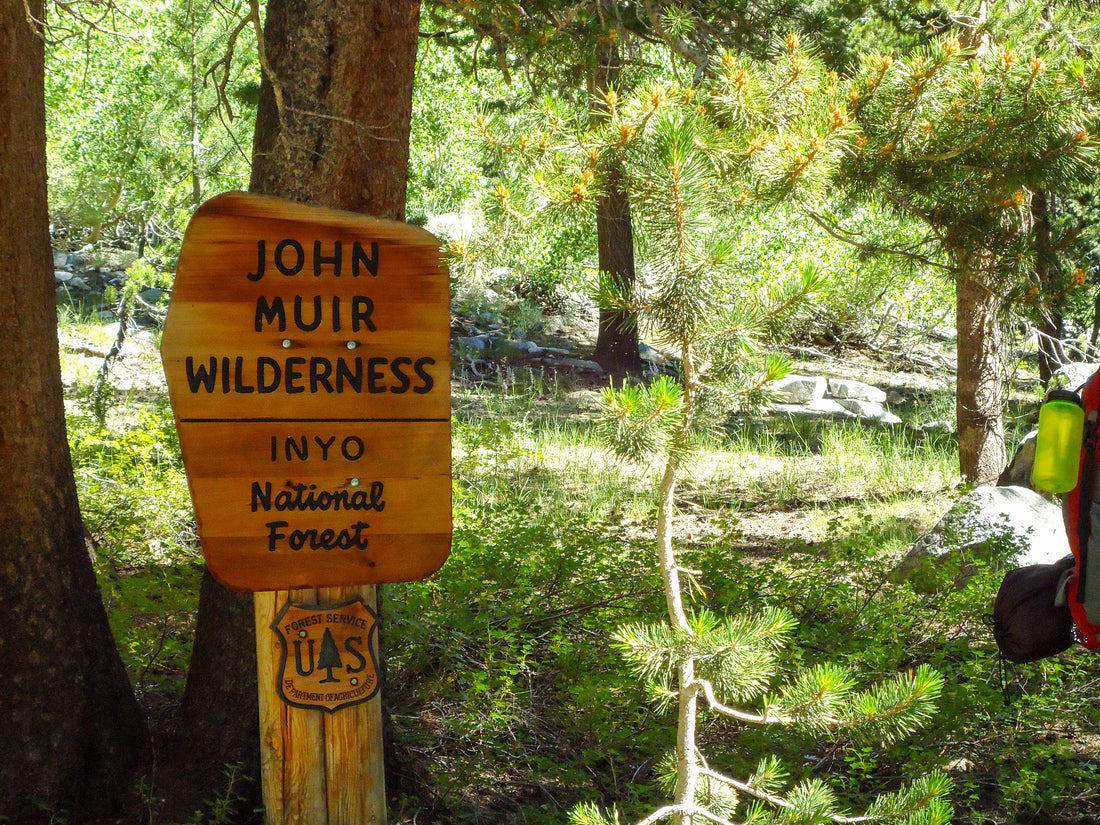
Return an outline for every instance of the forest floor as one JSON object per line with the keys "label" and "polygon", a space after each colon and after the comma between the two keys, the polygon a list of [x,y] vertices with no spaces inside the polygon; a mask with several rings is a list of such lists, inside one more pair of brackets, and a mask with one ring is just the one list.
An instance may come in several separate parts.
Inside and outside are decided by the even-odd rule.
{"label": "forest floor", "polygon": [[[595,398],[609,377],[574,364],[532,366],[517,356],[486,358],[457,347],[454,360],[456,547],[444,581],[394,588],[389,597],[395,631],[391,663],[396,737],[392,823],[557,823],[590,785],[611,800],[622,794],[642,808],[654,791],[653,762],[640,751],[661,739],[648,723],[614,721],[611,697],[628,690],[614,672],[608,633],[649,599],[639,587],[653,576],[643,549],[652,539],[649,469],[617,465],[584,439]],[[854,663],[890,667],[854,645],[863,633],[907,662],[930,651],[952,668],[988,668],[965,660],[968,636],[981,635],[979,603],[969,619],[951,617],[955,605],[937,602],[935,631],[907,606],[873,605],[861,579],[888,561],[871,554],[897,554],[938,520],[960,495],[954,453],[937,448],[914,458],[885,442],[889,434],[845,435],[832,444],[827,424],[788,432],[782,422],[771,422],[763,442],[706,452],[686,479],[678,497],[677,539],[686,552],[703,561],[708,594],[744,601],[739,576],[775,593],[787,588],[808,631],[798,643],[809,651],[831,649]],[[897,392],[907,418],[927,421],[951,416],[951,346],[939,341],[906,357],[867,350],[795,350],[795,372],[861,380]],[[169,730],[184,678],[195,592],[182,599],[166,632],[164,593],[146,595],[122,642],[155,730]],[[1030,763],[1013,769],[978,764],[980,747],[969,743],[966,759],[953,758],[969,821],[1088,822],[1082,812],[1097,796],[1070,783],[1058,798],[1058,816],[1001,818],[1009,788],[1020,812],[1035,808],[1042,780]],[[164,409],[166,391],[154,330],[130,329],[109,368],[108,428],[126,429],[137,410]],[[84,322],[63,324],[59,332],[64,380],[73,409],[83,406],[118,333],[117,325]],[[185,787],[180,794],[209,802],[201,816],[163,801],[149,803],[150,817],[161,825],[187,822],[251,822],[255,796],[242,785],[219,791]],[[877,779],[891,784],[900,762],[883,757],[879,763],[826,747],[820,761],[858,793]],[[589,327],[563,324],[537,339],[583,360],[594,335]],[[588,589],[586,563],[571,556],[571,547],[602,547],[621,564]],[[1017,722],[1016,731],[1040,757],[1059,751],[1049,741],[1067,738]],[[964,735],[944,728],[922,747],[931,760]],[[984,710],[970,722],[987,743],[999,741]],[[1000,701],[1000,688],[986,672],[983,701]],[[538,630],[527,642],[501,635],[505,627]],[[178,583],[197,582],[192,554]],[[717,549],[736,566],[710,568]],[[1068,738],[1087,748],[1089,733],[1075,728]],[[566,579],[538,578],[557,565]],[[143,576],[141,562],[128,562],[135,578]],[[1089,762],[1075,748],[1072,767]],[[496,619],[480,620],[479,603]],[[455,335],[470,333],[469,324],[458,324]],[[581,518],[577,508],[602,512]]]}

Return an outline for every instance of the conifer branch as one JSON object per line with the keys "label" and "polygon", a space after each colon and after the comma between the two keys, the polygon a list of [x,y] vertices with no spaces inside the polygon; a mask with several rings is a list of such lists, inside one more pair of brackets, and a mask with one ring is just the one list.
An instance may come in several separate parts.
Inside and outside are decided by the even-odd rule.
{"label": "conifer branch", "polygon": [[749,713],[732,707],[721,702],[717,699],[713,685],[710,681],[703,679],[697,679],[691,687],[698,692],[701,691],[707,700],[708,705],[711,710],[739,721],[758,724],[785,724],[791,722],[789,718],[769,713],[773,709],[769,706],[763,715]]}
{"label": "conifer branch", "polygon": [[946,272],[953,272],[952,267],[907,249],[888,247],[868,243],[861,241],[854,235],[843,230],[832,221],[816,210],[808,208],[803,208],[803,213],[820,226],[831,236],[868,254],[885,254],[901,256],[913,260],[926,266]]}
{"label": "conifer branch", "polygon": [[[796,806],[790,802],[778,796],[766,792],[749,784],[724,775],[708,768],[701,768],[700,774],[716,781],[724,783],[737,790],[776,807],[788,810],[795,810]],[[861,816],[851,817],[829,814],[823,815],[830,821],[842,825],[853,825],[860,823],[876,821],[879,817],[865,815]]]}
{"label": "conifer branch", "polygon": [[736,825],[732,822],[696,804],[686,804],[668,805],[655,811],[643,819],[638,821],[635,825],[653,825],[657,822],[679,815],[686,816],[696,816],[719,825]]}

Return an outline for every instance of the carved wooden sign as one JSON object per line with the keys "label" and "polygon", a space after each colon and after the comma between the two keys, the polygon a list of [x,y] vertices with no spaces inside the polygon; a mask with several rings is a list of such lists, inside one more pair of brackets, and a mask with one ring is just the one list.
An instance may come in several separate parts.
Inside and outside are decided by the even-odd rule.
{"label": "carved wooden sign", "polygon": [[268,590],[417,580],[437,570],[449,555],[451,530],[449,311],[449,283],[434,236],[410,225],[244,193],[226,193],[198,208],[185,235],[162,341],[161,352],[207,566],[223,585],[240,590]]}

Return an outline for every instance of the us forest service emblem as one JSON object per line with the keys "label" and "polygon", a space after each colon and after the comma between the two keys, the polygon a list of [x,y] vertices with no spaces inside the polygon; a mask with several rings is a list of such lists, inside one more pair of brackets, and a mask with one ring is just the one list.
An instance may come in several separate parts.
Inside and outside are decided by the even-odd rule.
{"label": "us forest service emblem", "polygon": [[272,626],[282,645],[282,662],[278,675],[279,693],[286,704],[296,707],[332,712],[368,701],[379,689],[375,644],[377,615],[360,599],[328,607],[287,603]]}

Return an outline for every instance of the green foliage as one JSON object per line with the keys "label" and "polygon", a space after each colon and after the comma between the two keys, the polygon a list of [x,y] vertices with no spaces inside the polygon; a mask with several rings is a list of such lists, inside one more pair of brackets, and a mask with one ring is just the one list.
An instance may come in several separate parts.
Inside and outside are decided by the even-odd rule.
{"label": "green foliage", "polygon": [[935,271],[908,257],[884,252],[889,249],[921,250],[922,225],[874,204],[857,205],[829,202],[823,208],[836,231],[849,241],[840,240],[815,223],[808,222],[800,211],[785,206],[732,220],[726,231],[735,245],[732,257],[736,263],[729,292],[736,294],[754,290],[758,283],[781,280],[809,266],[828,277],[828,282],[811,305],[767,330],[770,340],[852,345],[877,344],[897,333],[899,326],[911,325],[915,338],[922,330],[942,325],[953,309],[954,285]]}
{"label": "green foliage", "polygon": [[229,764],[224,769],[225,787],[216,797],[208,801],[204,811],[197,812],[187,821],[186,825],[232,825],[239,812],[242,803],[246,801],[240,786],[249,780],[243,770],[243,766],[236,764]]}
{"label": "green foliage", "polygon": [[1072,9],[1020,3],[1007,20],[1005,8],[995,9],[984,24],[996,39],[983,48],[965,32],[950,32],[938,46],[922,49],[898,59],[886,55],[868,56],[850,83],[851,114],[858,120],[862,136],[841,169],[841,182],[853,190],[884,192],[886,203],[929,224],[957,263],[990,254],[996,260],[982,265],[998,272],[1002,289],[1018,282],[1030,259],[1028,202],[1032,191],[1066,191],[1091,178],[1096,164],[1096,140],[1089,131],[1096,118],[1095,76],[1098,64],[1095,54],[1082,55],[1076,47],[1090,26]]}
{"label": "green foliage", "polygon": [[67,418],[71,452],[83,517],[96,549],[96,567],[116,642],[133,681],[142,688],[154,684],[177,688],[189,657],[200,570],[192,511],[174,423],[165,406],[137,414],[130,422],[109,429],[95,418],[72,410]]}
{"label": "green foliage", "polygon": [[[831,790],[815,779],[799,783],[783,798],[772,798],[707,767],[697,744],[696,717],[703,696],[711,710],[743,722],[786,723],[819,732],[849,725],[888,743],[923,726],[944,681],[927,666],[859,692],[846,670],[825,663],[802,668],[771,699],[763,700],[779,670],[780,654],[794,622],[789,615],[770,606],[725,617],[684,607],[683,576],[702,592],[695,575],[681,569],[670,530],[676,512],[675,490],[686,461],[695,451],[708,397],[764,400],[766,384],[790,368],[786,358],[761,358],[765,329],[779,327],[828,282],[809,262],[789,278],[759,286],[754,294],[733,299],[721,289],[729,277],[731,247],[716,217],[735,206],[749,212],[783,203],[813,204],[850,139],[849,117],[835,105],[836,79],[790,35],[778,60],[761,65],[732,54],[723,56],[721,75],[706,89],[646,86],[621,99],[613,89],[604,95],[605,116],[594,123],[549,100],[528,113],[524,131],[501,141],[487,117],[478,119],[489,147],[518,172],[514,190],[502,183],[496,187],[496,217],[501,224],[521,226],[569,211],[587,216],[608,175],[620,176],[649,270],[642,284],[619,287],[606,278],[601,288],[609,305],[635,313],[652,338],[679,355],[680,380],[659,378],[646,387],[628,384],[603,391],[598,430],[618,457],[665,463],[658,504],[656,545],[667,609],[667,622],[622,624],[614,637],[640,681],[649,683],[660,710],[678,707],[677,750],[670,767],[672,804],[651,816],[683,823],[701,810],[707,818],[726,817],[738,808],[737,788],[777,809],[777,821],[798,822],[835,818],[839,807]],[[937,784],[918,806],[929,822],[943,821],[948,813]],[[762,702],[759,713],[727,705]],[[582,809],[578,820],[600,816],[594,809]],[[727,191],[740,192],[731,204]]]}
{"label": "green foliage", "polygon": [[719,617],[705,610],[689,617],[690,628],[685,630],[664,624],[628,624],[620,626],[614,635],[617,645],[638,677],[654,685],[662,698],[672,695],[676,664],[689,658],[695,661],[698,677],[719,686],[720,696],[731,701],[744,702],[759,698],[766,690],[778,666],[778,655],[794,627],[793,617],[781,610],[767,609],[755,615]]}
{"label": "green foliage", "polygon": [[91,28],[61,8],[50,13],[46,98],[51,210],[57,228],[65,228],[70,245],[119,237],[129,243],[146,240],[175,246],[189,214],[205,193],[242,188],[247,178],[248,155],[241,147],[250,145],[254,106],[246,91],[259,85],[251,28],[244,27],[230,46],[230,36],[248,11],[247,2],[180,2],[161,0],[154,3],[120,2],[113,4],[108,27]]}
{"label": "green foliage", "polygon": [[418,47],[411,136],[407,211],[412,222],[420,223],[429,215],[462,211],[473,204],[484,184],[482,169],[478,161],[476,135],[470,128],[469,113],[492,101],[507,100],[509,91],[496,72],[487,69],[475,79],[460,69],[461,52],[438,39],[426,39]]}
{"label": "green foliage", "polygon": [[602,390],[600,416],[597,426],[599,437],[621,458],[643,464],[653,457],[666,455],[671,447],[672,428],[665,423],[670,417],[675,423],[682,416],[684,408],[683,388],[677,383],[664,375],[647,385],[624,383],[620,388],[608,387]]}
{"label": "green foliage", "polygon": [[581,787],[595,773],[609,783],[648,747],[668,747],[650,727],[643,709],[644,696],[637,682],[618,670],[606,631],[620,618],[654,609],[655,578],[644,547],[617,523],[592,522],[583,514],[540,506],[518,497],[505,504],[461,504],[456,509],[452,554],[444,574],[425,581],[388,586],[383,601],[391,700],[403,747],[430,748],[440,790],[454,805],[483,782],[517,790],[537,782],[556,788]]}
{"label": "green foliage", "polygon": [[105,299],[114,303],[114,313],[117,320],[118,330],[101,367],[98,378],[91,391],[91,401],[94,414],[99,423],[105,426],[108,412],[114,392],[109,382],[110,366],[120,353],[121,348],[138,312],[152,313],[155,319],[159,319],[163,307],[150,305],[139,294],[150,287],[165,291],[171,287],[171,277],[166,273],[160,272],[143,259],[138,259],[127,269],[125,282],[120,290],[109,288],[104,295]]}

